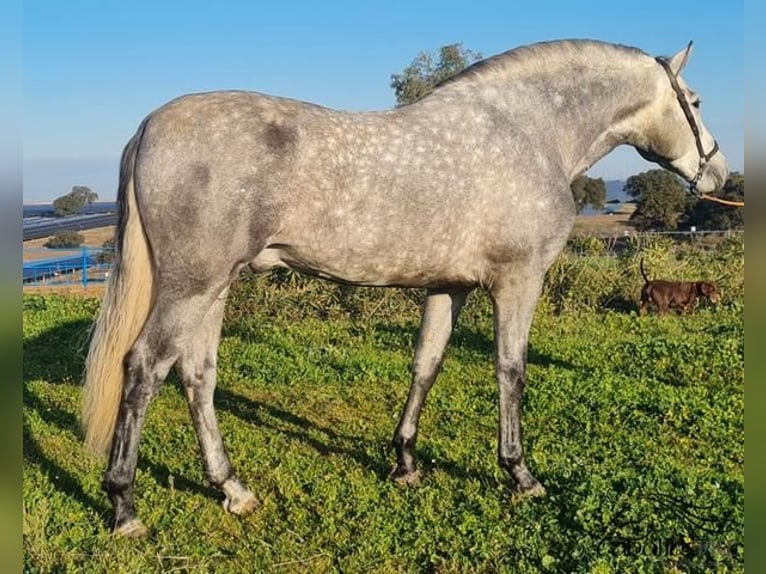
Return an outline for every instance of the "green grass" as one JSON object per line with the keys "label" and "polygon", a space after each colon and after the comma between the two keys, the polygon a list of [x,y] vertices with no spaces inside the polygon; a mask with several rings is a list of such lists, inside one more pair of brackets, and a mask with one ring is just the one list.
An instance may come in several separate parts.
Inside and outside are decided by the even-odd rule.
{"label": "green grass", "polygon": [[526,459],[549,493],[542,499],[514,500],[510,480],[496,465],[497,404],[492,362],[491,322],[487,300],[474,296],[453,338],[445,364],[422,417],[418,449],[424,479],[418,488],[400,488],[386,480],[394,459],[389,443],[408,389],[408,370],[417,333],[418,311],[415,303],[372,302],[357,294],[369,312],[325,315],[297,307],[253,308],[244,294],[235,292],[223,332],[216,405],[222,431],[235,468],[260,501],[259,509],[247,519],[225,514],[220,494],[206,484],[196,440],[178,384],[172,376],[151,405],[142,440],[136,487],[138,511],[154,535],[138,542],[109,536],[110,505],[99,486],[104,463],[85,454],[78,432],[79,376],[96,301],[36,295],[24,300],[24,469],[23,484],[25,569],[30,572],[634,572],[739,572],[744,571],[744,305],[736,301],[686,317],[638,317],[633,313],[574,311],[555,314],[543,303],[532,329],[524,413]]}

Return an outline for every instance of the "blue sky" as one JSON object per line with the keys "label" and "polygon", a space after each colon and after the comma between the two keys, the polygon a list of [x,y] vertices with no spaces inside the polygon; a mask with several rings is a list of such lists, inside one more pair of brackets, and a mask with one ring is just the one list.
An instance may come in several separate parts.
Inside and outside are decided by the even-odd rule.
{"label": "blue sky", "polygon": [[[593,0],[516,2],[507,0],[481,2],[423,1],[356,2],[346,1],[144,1],[119,2],[74,0],[26,2],[23,17],[23,121],[24,201],[50,200],[69,191],[73,185],[89,185],[103,199],[115,198],[118,156],[143,117],[161,104],[184,93],[218,89],[248,89],[310,101],[334,108],[360,111],[393,107],[390,74],[402,71],[420,51],[433,51],[454,41],[487,56],[527,43],[558,38],[591,38],[636,46],[655,55],[675,53],[691,39],[695,42],[694,54],[683,76],[703,96],[703,117],[735,170],[744,171],[744,4],[727,3],[725,9],[704,9],[710,4],[684,0],[626,2]],[[653,167],[628,148],[620,148],[595,165],[588,175],[618,180]]]}

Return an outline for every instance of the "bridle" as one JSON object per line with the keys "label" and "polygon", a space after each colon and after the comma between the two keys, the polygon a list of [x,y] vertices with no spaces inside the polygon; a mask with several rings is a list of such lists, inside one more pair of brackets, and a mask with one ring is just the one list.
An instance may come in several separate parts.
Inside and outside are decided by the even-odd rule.
{"label": "bridle", "polygon": [[697,184],[703,176],[704,169],[711,159],[719,150],[718,142],[714,140],[714,147],[706,154],[704,150],[700,135],[700,131],[684,93],[668,63],[665,59],[658,57],[655,59],[664,69],[676,94],[677,100],[681,107],[695,137],[695,141],[699,156],[699,163],[698,170],[694,178],[689,182],[690,190],[695,194],[700,195],[697,190]]}

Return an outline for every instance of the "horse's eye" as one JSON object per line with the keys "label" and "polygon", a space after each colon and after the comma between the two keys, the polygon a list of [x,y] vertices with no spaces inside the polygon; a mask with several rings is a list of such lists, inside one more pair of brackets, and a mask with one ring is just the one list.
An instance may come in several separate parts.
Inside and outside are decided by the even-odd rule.
{"label": "horse's eye", "polygon": [[691,103],[692,106],[698,109],[699,109],[701,104],[701,100],[699,98]]}

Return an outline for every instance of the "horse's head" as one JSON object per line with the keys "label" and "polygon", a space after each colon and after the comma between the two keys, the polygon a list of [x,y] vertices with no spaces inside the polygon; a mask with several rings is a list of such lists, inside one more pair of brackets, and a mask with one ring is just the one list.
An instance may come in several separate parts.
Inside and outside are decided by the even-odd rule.
{"label": "horse's head", "polygon": [[701,98],[688,87],[680,75],[691,54],[691,44],[671,58],[656,58],[657,64],[656,80],[658,87],[657,96],[643,115],[641,141],[636,147],[642,157],[676,173],[689,182],[698,191],[704,193],[715,191],[723,186],[728,176],[728,165],[715,140],[702,122],[700,110]]}

